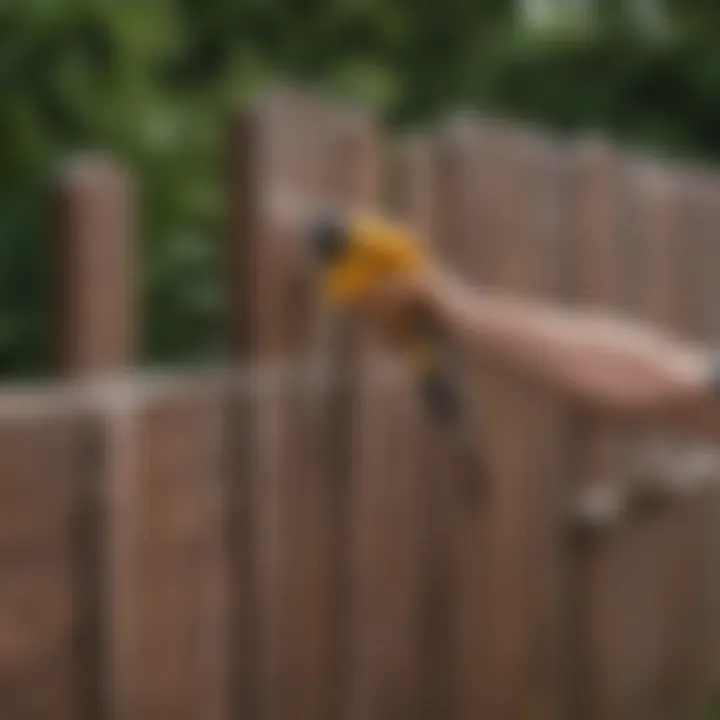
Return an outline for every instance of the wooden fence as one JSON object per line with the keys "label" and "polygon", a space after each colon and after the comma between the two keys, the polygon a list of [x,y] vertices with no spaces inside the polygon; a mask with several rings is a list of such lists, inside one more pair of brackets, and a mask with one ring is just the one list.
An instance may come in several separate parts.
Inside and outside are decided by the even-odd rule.
{"label": "wooden fence", "polygon": [[[60,288],[58,340],[61,375],[80,380],[0,394],[0,715],[3,719],[224,720],[444,719],[638,720],[680,716],[720,680],[720,503],[711,468],[694,468],[704,457],[687,438],[668,438],[651,429],[607,426],[505,376],[480,367],[467,376],[467,390],[492,470],[493,496],[483,503],[470,494],[448,439],[425,419],[406,376],[335,318],[318,296],[302,250],[276,208],[283,197],[307,204],[385,205],[408,220],[435,250],[468,279],[566,303],[591,302],[662,323],[690,337],[713,341],[720,327],[713,272],[720,254],[720,180],[698,169],[661,167],[594,140],[567,145],[509,126],[466,117],[404,138],[388,139],[363,111],[335,107],[312,95],[287,91],[266,98],[230,121],[227,158],[229,169],[228,285],[232,332],[230,367],[175,377],[132,374],[134,201],[128,176],[110,160],[78,161],[59,181],[56,206]],[[635,500],[649,484],[664,501],[641,513]]]}

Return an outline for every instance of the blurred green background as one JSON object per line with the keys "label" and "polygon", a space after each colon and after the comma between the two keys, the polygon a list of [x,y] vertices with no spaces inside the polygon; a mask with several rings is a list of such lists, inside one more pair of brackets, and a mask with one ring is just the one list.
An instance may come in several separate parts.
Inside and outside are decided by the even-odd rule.
{"label": "blurred green background", "polygon": [[566,133],[585,128],[605,128],[625,141],[710,161],[720,158],[720,4],[713,0],[527,0],[523,2],[467,0],[138,0],[0,0],[0,374],[6,377],[40,374],[48,369],[47,327],[48,288],[46,195],[48,180],[60,160],[74,150],[106,148],[124,156],[138,172],[143,199],[143,260],[141,272],[145,321],[143,355],[145,362],[180,362],[221,355],[223,315],[219,264],[223,223],[221,150],[227,109],[270,83],[301,79],[373,107],[395,124],[426,122],[458,106],[479,108],[540,123]]}

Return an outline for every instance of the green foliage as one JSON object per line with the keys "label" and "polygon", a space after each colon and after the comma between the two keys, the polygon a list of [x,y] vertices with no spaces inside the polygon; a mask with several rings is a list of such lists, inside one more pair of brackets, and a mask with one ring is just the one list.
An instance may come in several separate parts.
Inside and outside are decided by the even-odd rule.
{"label": "green foliage", "polygon": [[[47,182],[57,164],[71,152],[105,148],[126,159],[141,179],[143,206],[143,287],[147,318],[146,354],[161,360],[215,350],[220,300],[216,277],[218,204],[216,158],[223,102],[222,89],[215,85],[181,93],[173,79],[174,70],[187,57],[193,23],[184,21],[174,3],[157,0],[110,2],[57,2],[34,0],[0,10],[0,131],[7,140],[0,148],[0,256],[5,277],[0,286],[0,372],[32,374],[48,368],[47,338],[51,289],[47,254],[42,247],[49,230],[42,212],[47,206]],[[242,90],[244,78],[236,71],[232,79]]]}
{"label": "green foliage", "polygon": [[0,374],[34,374],[48,369],[48,309],[51,305],[50,269],[47,262],[47,180],[58,163],[72,151],[105,148],[125,158],[141,179],[143,206],[142,286],[145,323],[144,355],[147,360],[166,362],[216,355],[222,351],[221,239],[224,118],[230,106],[267,84],[288,78],[312,81],[344,97],[371,105],[395,123],[425,121],[457,106],[476,106],[545,123],[564,131],[601,126],[631,141],[714,158],[720,157],[720,52],[715,41],[720,12],[707,0],[668,2],[673,32],[665,38],[643,37],[630,30],[617,12],[583,36],[529,34],[517,28],[511,3],[498,0],[473,3],[462,0],[294,0],[0,0],[0,241]]}
{"label": "green foliage", "polygon": [[477,92],[487,106],[518,117],[531,118],[565,131],[592,128],[603,128],[631,143],[650,146],[667,152],[700,156],[716,160],[720,157],[720,139],[715,129],[720,118],[720,50],[716,43],[684,40],[641,42],[631,36],[615,35],[598,35],[579,42],[575,40],[556,41],[540,44],[520,41],[505,44],[487,61],[484,83]]}

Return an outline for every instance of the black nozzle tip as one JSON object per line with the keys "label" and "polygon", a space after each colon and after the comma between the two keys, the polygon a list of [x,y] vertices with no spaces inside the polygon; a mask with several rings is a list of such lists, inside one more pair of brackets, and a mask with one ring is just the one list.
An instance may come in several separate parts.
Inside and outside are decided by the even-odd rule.
{"label": "black nozzle tip", "polygon": [[343,254],[346,245],[347,235],[347,229],[346,224],[340,216],[335,214],[325,214],[315,220],[311,229],[310,238],[315,253],[322,262],[331,262]]}

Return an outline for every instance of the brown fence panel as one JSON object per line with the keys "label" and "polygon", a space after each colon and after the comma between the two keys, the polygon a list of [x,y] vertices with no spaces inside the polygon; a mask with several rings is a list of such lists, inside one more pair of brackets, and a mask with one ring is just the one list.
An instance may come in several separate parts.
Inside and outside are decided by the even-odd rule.
{"label": "brown fence panel", "polygon": [[[698,690],[696,662],[698,629],[696,620],[697,572],[695,541],[697,520],[695,503],[670,499],[668,504],[638,512],[624,505],[624,513],[580,548],[582,580],[577,590],[587,633],[579,637],[586,650],[581,655],[587,672],[582,707],[603,718],[657,718],[682,712]],[[659,168],[636,164],[626,166],[623,244],[597,262],[584,251],[580,267],[609,272],[607,301],[636,318],[645,318],[677,334],[683,332],[687,282],[693,238],[688,222],[679,177]],[[630,428],[620,428],[587,438],[597,454],[599,441],[601,454],[585,456],[593,462],[604,462],[604,469],[615,476],[604,481],[632,489],[636,482],[649,483],[661,497],[663,484],[680,479],[670,462],[687,454],[692,447],[660,429],[644,428],[641,433]],[[649,470],[644,462],[655,454],[669,450],[673,453]],[[579,238],[587,249],[593,235],[587,233]]]}
{"label": "brown fence panel", "polygon": [[[684,639],[677,649],[674,660],[680,680],[683,701],[698,705],[705,702],[720,680],[718,666],[708,661],[717,646],[720,637],[717,632],[720,598],[713,568],[717,568],[718,528],[720,505],[720,473],[716,464],[704,470],[693,492],[687,493],[688,505],[683,516],[689,536],[685,549],[690,575],[683,608],[686,626]],[[717,345],[716,286],[711,269],[717,256],[717,195],[713,195],[713,183],[699,172],[691,171],[680,176],[686,215],[686,229],[683,243],[682,262],[678,264],[678,292],[682,298],[679,317],[685,335],[710,347]],[[714,450],[712,445],[700,446],[705,452]]]}
{"label": "brown fence panel", "polygon": [[[711,689],[716,690],[720,685],[720,576],[716,570],[720,565],[720,474],[716,470],[710,474],[707,487],[702,487],[697,491],[694,544],[691,549],[696,558],[694,592],[698,602],[694,608],[695,616],[696,644],[687,652],[692,652],[693,665],[698,673],[693,695],[700,698]],[[718,236],[720,216],[720,184],[715,176],[697,173],[691,177],[691,209],[693,220],[693,229],[690,262],[686,277],[693,281],[685,289],[690,299],[686,322],[693,322],[687,329],[711,347],[718,347],[720,342],[720,317],[718,307],[716,270],[720,256],[720,242]]]}
{"label": "brown fence panel", "polygon": [[53,412],[31,400],[27,405],[16,398],[7,414],[5,402],[0,409],[0,715],[9,720],[32,718],[54,720],[80,720],[100,717],[100,656],[98,562],[98,503],[96,479],[103,446],[90,419],[83,412],[70,408],[55,408]]}
{"label": "brown fence panel", "polygon": [[[696,559],[692,547],[697,517],[691,499],[678,496],[637,530],[644,535],[646,557],[638,557],[641,567],[632,580],[643,585],[636,592],[645,594],[640,610],[644,618],[654,618],[654,622],[637,641],[644,646],[647,687],[642,691],[639,685],[636,691],[646,693],[644,717],[656,717],[661,713],[681,715],[687,711],[688,693],[695,671],[690,650],[696,614],[693,608],[696,590],[693,580]],[[686,311],[690,297],[684,289],[694,239],[680,169],[672,170],[638,162],[632,168],[630,189],[633,238],[628,238],[631,273],[637,278],[629,302],[636,313],[676,336],[686,335]],[[690,444],[670,434],[649,429],[643,440],[675,450],[677,460],[693,451]],[[665,468],[676,476],[653,478],[647,480],[683,482],[678,469]],[[652,568],[652,574],[646,575],[646,568]]]}
{"label": "brown fence panel", "polygon": [[[547,720],[564,716],[571,668],[567,651],[568,613],[567,582],[567,533],[570,433],[568,408],[557,398],[548,394],[528,392],[520,411],[527,435],[527,463],[524,469],[524,503],[526,543],[523,549],[525,585],[528,589],[524,608],[528,635],[523,673],[527,697],[521,716]],[[527,214],[518,231],[520,242],[517,252],[525,260],[527,272],[518,277],[518,290],[546,302],[558,303],[568,294],[568,177],[567,158],[561,147],[554,142],[537,136],[520,137],[522,157],[527,169]]]}
{"label": "brown fence panel", "polygon": [[[355,423],[352,429],[351,457],[353,461],[350,521],[351,539],[349,657],[347,694],[344,713],[353,718],[415,718],[421,714],[421,594],[420,573],[424,556],[421,531],[424,492],[421,413],[411,381],[399,368],[390,366],[387,358],[365,343],[356,381]],[[418,198],[430,180],[429,148],[418,139],[417,143],[402,145],[388,169],[393,187],[395,210],[411,222],[418,222],[417,208]]]}
{"label": "brown fence panel", "polygon": [[[477,441],[487,456],[490,486],[487,500],[474,508],[463,502],[453,521],[459,529],[456,552],[458,561],[456,627],[459,716],[475,717],[482,712],[504,717],[557,717],[561,698],[559,611],[561,599],[559,564],[562,547],[561,521],[562,479],[560,456],[562,440],[559,410],[516,378],[485,370],[470,359],[465,365]],[[472,282],[532,295],[557,294],[562,280],[561,227],[562,177],[560,156],[551,145],[500,126],[483,125],[474,130],[462,123],[451,130],[448,163],[441,192],[445,218],[444,232],[452,262]]]}
{"label": "brown fence panel", "polygon": [[[4,718],[89,718],[197,720],[475,719],[655,720],[683,710],[720,679],[719,508],[717,473],[684,497],[670,481],[684,478],[675,460],[691,456],[697,445],[659,429],[613,425],[565,408],[515,377],[459,351],[458,375],[477,464],[469,464],[467,440],[429,420],[402,358],[389,358],[324,302],[302,230],[315,209],[378,205],[381,176],[387,177],[391,208],[414,227],[423,242],[467,282],[535,298],[563,298],[614,309],[700,339],[716,340],[717,180],[622,158],[600,142],[563,152],[553,143],[506,126],[466,118],[401,140],[389,165],[382,167],[379,131],[369,114],[331,106],[309,93],[280,91],[233,119],[230,135],[229,281],[232,359],[251,366],[194,379],[119,379],[31,397],[22,393],[0,399],[0,715]],[[64,373],[103,373],[123,367],[132,355],[132,303],[128,301],[132,195],[128,178],[110,164],[94,160],[66,174],[58,199],[58,246],[64,270],[60,291],[61,362]],[[666,493],[665,504],[642,508],[627,499],[640,481]],[[653,448],[665,458],[650,473],[639,464]]]}
{"label": "brown fence panel", "polygon": [[[643,466],[653,448],[672,447],[674,439],[650,428],[637,429],[620,425],[589,436],[593,452],[582,466],[583,480],[597,481],[598,474],[609,499],[615,498],[617,514],[610,513],[606,524],[580,548],[583,580],[578,592],[583,608],[586,633],[579,638],[586,644],[584,658],[586,673],[584,705],[595,716],[613,718],[652,718],[668,716],[679,710],[678,663],[687,616],[683,608],[683,589],[676,588],[671,578],[687,564],[684,546],[687,537],[675,508],[638,508],[627,493],[645,492],[637,483],[654,485],[662,480]],[[673,327],[668,302],[676,286],[678,240],[683,236],[678,195],[656,192],[657,175],[643,173],[638,166],[625,162],[622,175],[614,180],[616,204],[622,196],[620,227],[616,228],[615,241],[594,263],[592,255],[580,255],[592,298],[636,319],[647,319]],[[600,294],[593,290],[592,271],[607,274]],[[592,235],[577,238],[587,247]],[[681,564],[672,569],[671,557]]]}
{"label": "brown fence panel", "polygon": [[[353,394],[337,357],[347,342],[318,295],[309,249],[303,246],[302,222],[315,210],[338,205],[371,203],[376,192],[379,168],[376,131],[368,115],[331,106],[308,94],[280,93],[249,113],[235,136],[238,174],[241,169],[246,185],[238,190],[243,206],[232,237],[235,258],[232,281],[244,293],[233,300],[236,329],[244,341],[236,346],[236,356],[279,363],[279,387],[269,384],[255,420],[258,427],[255,467],[247,480],[254,489],[246,499],[254,510],[253,569],[255,584],[259,695],[254,702],[262,717],[337,717],[346,694],[352,639],[349,592],[352,574],[350,472],[355,449],[352,445]],[[330,383],[323,392],[281,378],[291,364],[310,360],[320,373],[320,384]],[[247,656],[241,666],[251,668]]]}
{"label": "brown fence panel", "polygon": [[[357,717],[422,717],[449,716],[452,667],[449,625],[451,618],[452,557],[449,553],[452,534],[449,500],[454,482],[452,468],[442,463],[435,449],[435,430],[421,402],[415,378],[406,374],[407,369],[384,372],[378,365],[376,382],[372,380],[360,402],[364,409],[362,437],[365,441],[357,498],[363,500],[355,517],[361,592],[367,608],[358,635],[368,654],[372,690],[365,696],[372,702],[356,709]],[[403,139],[397,146],[390,180],[394,211],[414,228],[419,240],[430,248],[435,240],[437,206],[434,194],[436,179],[435,149],[432,136],[418,134]]]}
{"label": "brown fence panel", "polygon": [[[465,429],[459,429],[473,445],[475,463],[468,464],[463,456],[463,437],[457,437],[457,429],[430,426],[430,476],[428,480],[428,507],[429,543],[436,548],[432,555],[431,597],[436,597],[435,617],[428,620],[438,626],[438,636],[444,656],[431,647],[425,648],[429,661],[436,660],[440,696],[433,717],[446,716],[468,718],[492,712],[493,670],[492,630],[493,622],[490,535],[498,480],[489,432],[498,405],[493,383],[497,381],[469,360],[460,365],[457,380],[462,394]],[[488,239],[482,211],[487,209],[484,202],[488,188],[485,150],[472,122],[463,120],[444,129],[436,139],[436,201],[435,250],[441,259],[462,274],[468,282],[487,279],[488,249],[495,244]]]}
{"label": "brown fence panel", "polygon": [[349,685],[345,711],[351,718],[417,718],[422,712],[420,677],[422,656],[421,635],[421,563],[424,553],[421,545],[422,483],[426,477],[422,465],[423,452],[415,443],[422,438],[419,411],[407,378],[398,372],[390,374],[383,380],[376,371],[373,377],[360,384],[362,391],[358,399],[358,434],[355,441],[358,453],[353,475],[352,518],[352,573]]}
{"label": "brown fence panel", "polygon": [[[456,717],[461,710],[461,698],[458,689],[464,681],[458,655],[456,592],[459,588],[459,550],[463,534],[470,538],[472,531],[465,518],[477,515],[478,499],[473,492],[482,479],[468,476],[474,471],[466,463],[464,439],[429,414],[424,406],[418,406],[417,443],[407,443],[407,452],[414,453],[419,463],[416,473],[418,549],[417,580],[420,624],[418,640],[421,658],[418,667],[420,686],[418,701],[422,705],[418,715],[425,718]],[[405,184],[398,188],[403,210],[427,247],[427,252],[446,260],[452,255],[452,237],[446,230],[449,209],[445,204],[447,183],[455,181],[455,158],[447,156],[444,144],[437,133],[407,139],[404,149]],[[476,567],[483,571],[482,547],[478,546]],[[483,618],[483,608],[478,604],[476,617]],[[466,637],[477,637],[469,625]],[[482,676],[476,680],[482,688]]]}
{"label": "brown fence panel", "polygon": [[219,394],[205,387],[181,384],[168,390],[124,389],[127,399],[107,409],[108,458],[104,480],[110,503],[107,518],[107,556],[111,672],[109,692],[114,715],[120,718],[226,718],[227,694],[226,524],[224,511],[225,483],[222,449],[222,415]]}
{"label": "brown fence panel", "polygon": [[[664,462],[647,464],[659,452],[688,450],[678,439],[660,429],[623,427],[587,427],[581,432],[580,481],[591,484],[585,488],[619,504],[594,530],[577,540],[575,600],[578,622],[575,644],[583,670],[575,711],[592,718],[652,718],[672,716],[686,708],[697,672],[691,665],[696,632],[693,616],[696,565],[693,550],[695,514],[691,504],[676,503],[644,508],[630,502],[626,491],[646,494],[648,483],[660,497],[662,484],[672,479],[671,454]],[[687,255],[692,252],[681,187],[678,178],[659,168],[627,163],[619,176],[606,149],[596,146],[579,151],[577,168],[579,185],[577,269],[581,276],[577,294],[680,334],[683,328],[683,284],[687,282]],[[621,219],[614,229],[605,224],[619,213]],[[587,224],[582,221],[583,196],[586,200]]]}
{"label": "brown fence panel", "polygon": [[[655,545],[648,551],[662,558],[655,590],[661,598],[665,621],[660,648],[656,640],[653,646],[656,666],[656,703],[679,715],[686,713],[715,686],[714,677],[703,666],[703,651],[717,606],[712,598],[712,548],[715,544],[707,532],[716,524],[718,495],[712,471],[692,469],[693,458],[712,450],[699,439],[667,435],[655,439],[674,451],[673,463],[657,481],[670,481],[668,505],[655,521]],[[708,310],[717,302],[707,267],[711,266],[713,229],[706,184],[698,177],[682,168],[664,168],[644,163],[636,168],[635,190],[638,237],[635,267],[642,280],[638,285],[637,309],[652,321],[667,328],[673,335],[712,343],[713,312]]]}
{"label": "brown fence panel", "polygon": [[[506,643],[501,627],[514,628],[514,633],[524,633],[523,639],[516,635],[516,647],[505,655],[509,675],[516,677],[505,688],[506,696],[497,709],[502,716],[509,706],[517,717],[555,717],[560,713],[563,676],[562,644],[558,624],[562,610],[561,577],[557,567],[563,550],[565,506],[564,468],[561,453],[565,452],[562,409],[550,399],[519,382],[508,389],[507,408],[494,440],[505,454],[509,477],[497,480],[506,491],[498,498],[493,542],[496,573],[492,584],[498,583],[496,641],[501,649]],[[508,131],[505,142],[513,143],[506,154],[510,188],[515,187],[515,200],[498,198],[504,209],[499,220],[506,233],[494,269],[498,281],[514,292],[530,297],[553,297],[564,289],[562,203],[563,181],[561,159],[552,144]],[[511,208],[516,201],[527,209],[522,215]],[[498,668],[502,676],[508,671]]]}
{"label": "brown fence panel", "polygon": [[[367,338],[359,335],[349,340],[357,359],[354,374],[354,397],[349,454],[351,463],[349,505],[350,549],[348,651],[346,690],[343,712],[351,718],[415,718],[423,710],[420,695],[420,592],[419,579],[422,482],[421,455],[411,438],[418,438],[420,416],[411,379]],[[356,174],[351,196],[376,206],[382,201],[380,181],[395,173],[397,195],[395,209],[410,219],[417,190],[410,186],[410,162],[420,174],[412,180],[421,182],[428,169],[421,154],[398,156],[396,166],[378,164],[377,150],[369,165]],[[358,163],[358,152],[367,152],[370,130],[356,127],[354,161],[346,154],[347,161]]]}
{"label": "brown fence panel", "polygon": [[224,404],[224,418],[223,441],[227,474],[227,497],[226,516],[229,522],[226,537],[229,567],[228,574],[228,668],[230,717],[240,715],[248,720],[259,718],[263,694],[261,684],[264,655],[263,629],[260,625],[264,610],[261,604],[262,592],[262,575],[259,528],[260,488],[262,464],[261,452],[263,431],[268,425],[262,410],[267,407],[266,394],[244,383],[228,388]]}
{"label": "brown fence panel", "polygon": [[[488,630],[488,665],[490,715],[520,717],[528,710],[524,671],[527,660],[529,630],[526,603],[532,591],[527,584],[528,517],[527,474],[531,469],[526,400],[528,389],[517,384],[516,379],[499,373],[478,402],[488,418],[485,440],[491,452],[492,494],[489,522],[489,612],[491,620]],[[478,280],[495,286],[520,290],[528,276],[527,258],[524,252],[527,228],[519,224],[523,217],[512,208],[515,203],[525,204],[528,196],[528,168],[516,139],[507,129],[498,127],[486,129],[483,164],[493,170],[493,179],[483,183],[484,191],[482,225],[475,232],[491,243],[491,252],[485,254],[484,263],[475,266]]]}
{"label": "brown fence panel", "polygon": [[[626,482],[627,439],[620,430],[579,414],[575,418],[573,464],[575,498],[571,507],[581,515],[574,519],[577,531],[571,549],[570,561],[571,623],[569,640],[574,670],[569,690],[569,717],[606,718],[624,717],[623,693],[636,684],[637,665],[622,644],[632,626],[617,624],[623,617],[625,598],[621,595],[629,578],[621,576],[614,564],[615,557],[622,556],[624,538],[611,526],[615,521],[615,502],[622,498],[621,489]],[[570,225],[573,293],[584,306],[621,305],[623,300],[623,269],[622,236],[624,222],[622,165],[609,147],[597,142],[589,142],[573,151],[571,174],[572,188]]]}
{"label": "brown fence panel", "polygon": [[343,479],[334,475],[331,460],[332,418],[323,399],[323,387],[283,380],[266,384],[258,417],[260,461],[257,478],[259,489],[256,495],[260,588],[258,595],[261,648],[258,657],[262,673],[260,681],[260,712],[263,717],[335,717],[340,668],[337,650],[338,603],[341,577],[336,555],[344,540],[335,533],[337,498]]}

